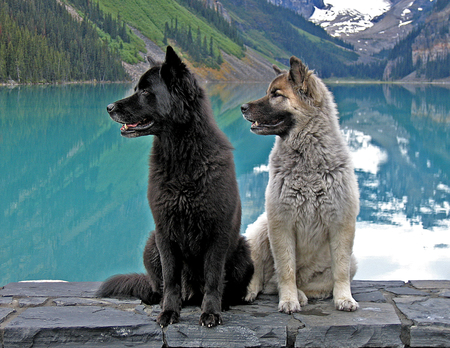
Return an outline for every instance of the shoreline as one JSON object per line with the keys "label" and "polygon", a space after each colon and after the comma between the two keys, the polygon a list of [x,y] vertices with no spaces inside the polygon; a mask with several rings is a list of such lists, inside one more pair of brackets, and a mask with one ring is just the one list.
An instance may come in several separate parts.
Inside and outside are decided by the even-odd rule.
{"label": "shoreline", "polygon": [[26,83],[19,83],[15,82],[5,83],[0,82],[0,87],[10,87],[31,86],[56,86],[85,84],[89,84],[94,85],[101,84],[132,83],[132,81],[102,81],[92,80],[88,80],[86,81],[80,81],[58,82],[54,82]]}
{"label": "shoreline", "polygon": [[[423,85],[450,86],[450,78],[448,79],[431,81],[410,80],[406,81],[398,80],[394,81],[372,80],[354,80],[350,78],[324,78],[323,80],[326,85],[353,85]],[[53,86],[76,85],[88,84],[92,85],[103,84],[115,84],[134,83],[137,81],[131,80],[117,81],[99,81],[95,80],[77,81],[42,82],[34,83],[29,82],[27,83],[19,83],[15,81],[7,82],[0,82],[0,87],[9,87],[32,86]],[[201,83],[210,84],[214,83],[233,84],[253,84],[270,83],[271,80],[266,81],[232,80],[213,80],[209,79],[205,80],[197,76],[197,77]]]}

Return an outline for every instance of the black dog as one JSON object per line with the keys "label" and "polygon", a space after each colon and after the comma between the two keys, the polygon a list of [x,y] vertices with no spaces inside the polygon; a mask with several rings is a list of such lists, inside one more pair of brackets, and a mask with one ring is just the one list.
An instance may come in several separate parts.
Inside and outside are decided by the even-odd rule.
{"label": "black dog", "polygon": [[200,324],[209,327],[223,323],[220,312],[231,304],[242,303],[249,282],[253,273],[253,266],[246,240],[240,235],[241,207],[236,178],[231,144],[215,122],[208,99],[193,75],[169,45],[164,63],[149,70],[140,78],[133,95],[109,105],[107,109],[112,119],[122,125],[121,134],[127,138],[155,134],[150,160],[148,198],[156,226],[155,230],[150,236],[144,251],[144,263],[148,274],[118,275],[104,282],[97,294],[102,297],[119,296],[134,296],[149,304],[157,303],[162,299],[162,310],[157,320],[161,327],[178,322],[182,304],[187,302],[200,305],[202,309]]}

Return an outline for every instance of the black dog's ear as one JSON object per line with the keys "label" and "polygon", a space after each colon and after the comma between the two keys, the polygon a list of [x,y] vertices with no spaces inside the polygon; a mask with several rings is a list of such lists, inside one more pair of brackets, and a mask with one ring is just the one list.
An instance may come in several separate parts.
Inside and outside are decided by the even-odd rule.
{"label": "black dog's ear", "polygon": [[174,82],[177,78],[181,78],[187,69],[185,65],[178,56],[175,52],[171,46],[167,46],[166,55],[164,63],[162,65],[160,72],[162,78],[165,82],[168,87],[172,86]]}
{"label": "black dog's ear", "polygon": [[167,46],[166,53],[165,62],[163,63],[174,66],[178,66],[183,64],[181,60],[174,50],[171,46]]}

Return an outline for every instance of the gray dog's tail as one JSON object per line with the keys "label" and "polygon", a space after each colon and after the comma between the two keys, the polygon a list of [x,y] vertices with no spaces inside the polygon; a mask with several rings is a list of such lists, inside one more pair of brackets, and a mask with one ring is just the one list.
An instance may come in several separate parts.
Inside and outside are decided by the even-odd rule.
{"label": "gray dog's tail", "polygon": [[154,304],[159,303],[161,296],[158,292],[154,292],[150,283],[149,275],[143,274],[128,274],[126,275],[116,275],[106,280],[100,287],[96,294],[99,297],[108,297],[121,298],[132,297],[137,298],[148,304]]}

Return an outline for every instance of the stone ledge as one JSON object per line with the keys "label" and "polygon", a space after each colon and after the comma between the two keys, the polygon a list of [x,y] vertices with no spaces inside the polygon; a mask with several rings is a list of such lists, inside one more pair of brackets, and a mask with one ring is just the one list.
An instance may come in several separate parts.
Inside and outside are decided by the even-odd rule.
{"label": "stone ledge", "polygon": [[235,306],[223,313],[224,324],[215,328],[205,328],[198,325],[199,307],[187,307],[182,309],[180,322],[161,331],[155,320],[160,310],[160,305],[146,306],[137,300],[125,300],[94,298],[100,282],[31,282],[11,283],[0,289],[0,336],[2,347],[77,347],[81,346],[100,347],[237,347],[450,347],[450,281],[434,281],[413,281],[406,283],[399,281],[353,281],[352,286],[353,295],[360,304],[360,309],[352,313],[335,311],[331,300],[315,301],[302,308],[302,312],[288,315],[277,312],[277,296],[262,295],[251,305]]}

